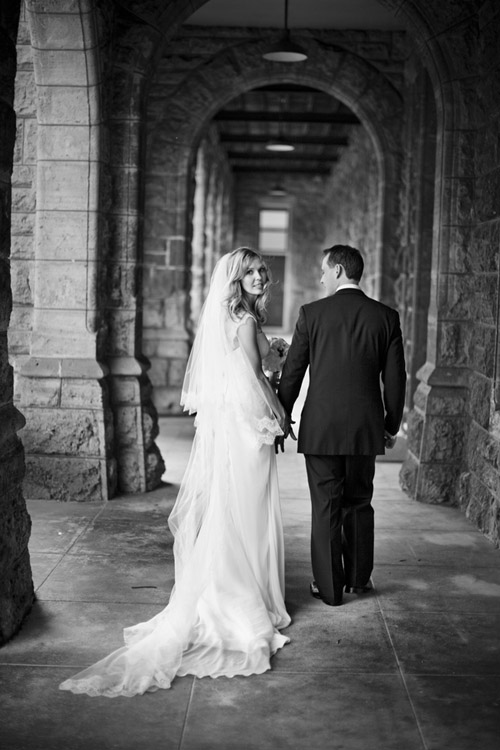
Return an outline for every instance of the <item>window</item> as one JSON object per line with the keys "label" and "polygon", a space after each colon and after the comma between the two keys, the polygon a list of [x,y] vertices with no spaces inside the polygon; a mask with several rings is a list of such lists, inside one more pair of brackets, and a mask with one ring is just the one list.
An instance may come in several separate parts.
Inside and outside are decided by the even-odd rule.
{"label": "window", "polygon": [[289,210],[280,208],[266,208],[259,211],[259,249],[270,269],[273,281],[270,303],[268,307],[268,314],[267,325],[271,327],[282,328],[284,321],[284,296],[286,265],[286,254],[288,250],[289,222]]}

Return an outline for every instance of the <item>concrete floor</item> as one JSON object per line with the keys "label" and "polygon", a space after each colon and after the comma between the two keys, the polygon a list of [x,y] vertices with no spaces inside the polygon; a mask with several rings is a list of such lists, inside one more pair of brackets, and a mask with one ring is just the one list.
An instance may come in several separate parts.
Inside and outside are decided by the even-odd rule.
{"label": "concrete floor", "polygon": [[496,750],[500,745],[500,553],[454,509],[415,504],[398,489],[398,463],[379,462],[376,477],[376,542],[375,593],[363,596],[347,595],[342,608],[330,608],[309,596],[309,504],[304,467],[293,446],[279,460],[287,556],[287,605],[293,621],[288,633],[292,641],[273,658],[272,670],[263,675],[244,678],[197,679],[188,677],[177,679],[170,690],[131,699],[96,699],[58,691],[58,682],[121,645],[121,628],[150,617],[164,606],[173,581],[171,538],[166,523],[188,455],[192,430],[191,419],[162,420],[161,448],[168,463],[167,484],[148,495],[120,497],[104,505],[31,502],[29,508],[33,521],[31,556],[38,601],[19,635],[0,651],[0,747],[4,750],[237,750],[361,750],[473,750]]}

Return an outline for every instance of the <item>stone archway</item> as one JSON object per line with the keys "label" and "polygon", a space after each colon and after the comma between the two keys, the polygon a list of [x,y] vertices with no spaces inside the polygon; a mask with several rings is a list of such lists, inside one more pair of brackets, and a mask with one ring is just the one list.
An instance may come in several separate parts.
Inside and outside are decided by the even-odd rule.
{"label": "stone archway", "polygon": [[[177,310],[185,310],[183,321],[177,316],[175,330],[161,329],[162,321],[156,322],[157,331],[150,327],[145,331],[150,347],[149,356],[166,360],[156,368],[161,373],[168,373],[170,363],[175,362],[176,370],[185,365],[189,348],[188,272],[190,265],[190,232],[188,219],[192,198],[191,190],[196,146],[210,119],[225,103],[243,91],[272,82],[300,83],[323,91],[341,100],[355,112],[370,133],[379,164],[380,204],[380,233],[375,253],[377,257],[379,296],[389,303],[394,302],[394,281],[398,273],[396,262],[398,251],[398,192],[392,188],[400,181],[402,99],[386,78],[360,58],[338,47],[322,45],[308,40],[308,61],[297,66],[274,65],[262,60],[262,41],[237,45],[237,50],[221,52],[202,71],[189,76],[170,98],[162,98],[163,114],[155,111],[155,127],[150,136],[146,182],[145,217],[145,257],[157,257],[162,246],[168,262],[160,268],[146,266],[145,291],[146,308],[157,296],[175,298]],[[172,395],[173,384],[157,382],[154,387],[158,395],[164,389],[170,403],[179,399]],[[161,92],[152,89],[153,100],[158,101]],[[164,204],[158,207],[163,195]],[[159,340],[155,348],[155,334]],[[161,287],[162,274],[165,280]]]}

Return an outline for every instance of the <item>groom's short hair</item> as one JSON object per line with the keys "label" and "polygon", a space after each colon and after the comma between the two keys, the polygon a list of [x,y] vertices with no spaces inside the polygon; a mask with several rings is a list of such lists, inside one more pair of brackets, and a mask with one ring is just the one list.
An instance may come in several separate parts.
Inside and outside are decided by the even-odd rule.
{"label": "groom's short hair", "polygon": [[343,266],[347,278],[352,279],[358,282],[361,278],[364,268],[364,262],[360,251],[350,246],[338,244],[323,250],[323,254],[327,257],[327,263],[331,268],[338,264]]}

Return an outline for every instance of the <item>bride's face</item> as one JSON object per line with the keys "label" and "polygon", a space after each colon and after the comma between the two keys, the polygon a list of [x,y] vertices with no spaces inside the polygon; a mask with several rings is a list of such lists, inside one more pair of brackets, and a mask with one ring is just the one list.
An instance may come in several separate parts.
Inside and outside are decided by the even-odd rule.
{"label": "bride's face", "polygon": [[243,292],[251,296],[256,297],[262,295],[264,292],[264,288],[268,278],[266,268],[259,259],[255,259],[247,269],[244,276],[241,281]]}

